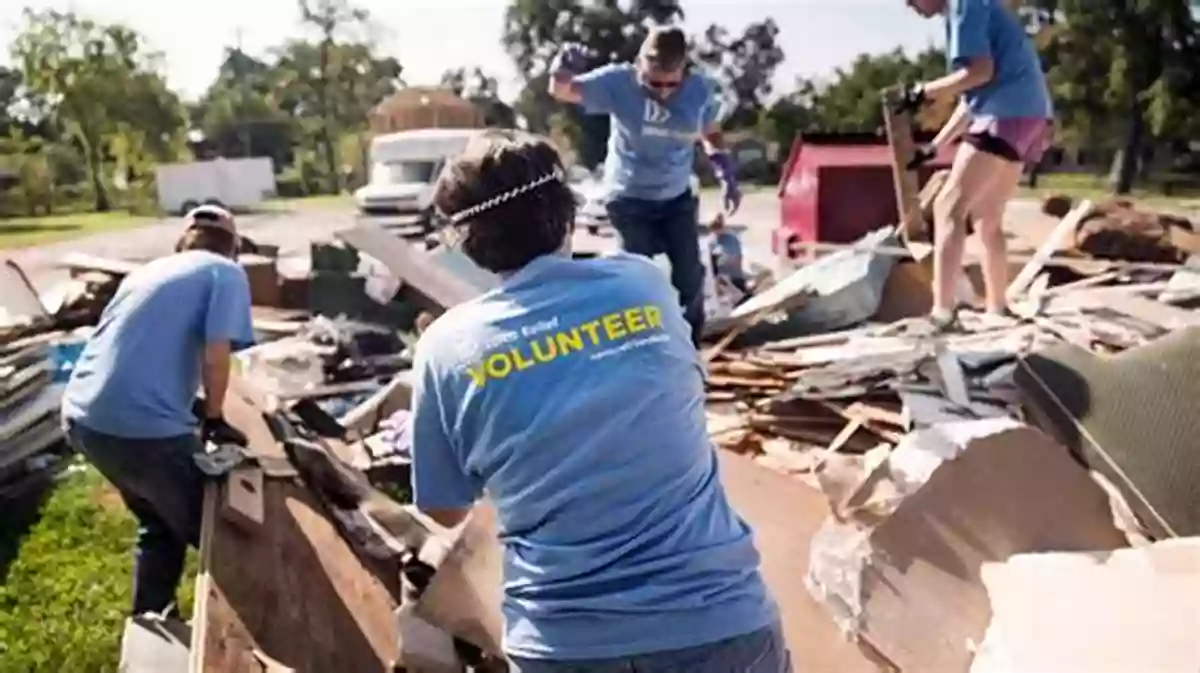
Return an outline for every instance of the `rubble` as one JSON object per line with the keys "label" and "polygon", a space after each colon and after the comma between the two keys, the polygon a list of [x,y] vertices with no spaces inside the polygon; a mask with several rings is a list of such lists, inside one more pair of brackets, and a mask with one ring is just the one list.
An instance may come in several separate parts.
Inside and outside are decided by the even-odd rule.
{"label": "rubble", "polygon": [[[1200,464],[1190,446],[1200,316],[1188,308],[1200,295],[1186,225],[1130,209],[1082,204],[1063,210],[1064,219],[1035,255],[1011,257],[1022,266],[1009,291],[1014,316],[1001,318],[964,308],[957,331],[935,335],[928,324],[928,248],[882,228],[851,245],[814,244],[815,261],[761,288],[712,326],[703,355],[708,423],[730,499],[756,532],[768,581],[783,608],[784,628],[798,657],[844,671],[935,671],[1106,670],[1085,662],[1111,661],[1034,643],[1021,595],[1042,591],[1050,573],[1090,554],[1098,570],[1078,578],[1099,582],[1100,570],[1121,575],[1121,597],[1170,585],[1182,592],[1195,577],[1162,579],[1129,563],[1131,544],[1159,543],[1143,557],[1178,557],[1162,540],[1196,534],[1194,487]],[[242,258],[252,286],[260,345],[239,354],[239,380],[248,385],[230,415],[253,430],[250,448],[230,462],[212,460],[222,484],[212,489],[196,623],[203,624],[193,662],[266,656],[303,669],[337,657],[338,639],[358,638],[361,661],[403,662],[415,673],[495,660],[499,645],[499,545],[488,505],[479,506],[464,532],[443,531],[373,487],[406,485],[410,451],[411,347],[421,326],[448,308],[494,287],[499,280],[451,249],[422,250],[369,223],[339,234],[340,244],[314,244],[304,273],[262,245]],[[74,255],[72,289],[41,297],[7,290],[0,340],[0,466],[35,441],[58,442],[57,397],[75,345],[134,264]],[[355,610],[305,609],[266,614],[261,606],[282,602],[308,572],[326,574],[321,604],[353,599]],[[1173,653],[1155,661],[1189,663],[1170,634],[1137,627],[1140,646]],[[285,634],[337,634],[316,638],[289,653]],[[1076,618],[1109,630],[1121,621],[1081,612]],[[1156,604],[1139,595],[1139,611]]]}

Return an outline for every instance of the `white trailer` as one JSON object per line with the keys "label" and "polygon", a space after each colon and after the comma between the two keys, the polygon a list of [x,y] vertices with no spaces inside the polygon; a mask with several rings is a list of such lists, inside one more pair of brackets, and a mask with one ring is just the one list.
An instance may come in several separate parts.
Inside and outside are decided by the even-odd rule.
{"label": "white trailer", "polygon": [[276,186],[273,162],[270,158],[239,158],[233,159],[220,158],[213,160],[159,165],[156,169],[156,180],[159,205],[165,212],[182,214],[201,204],[216,204],[231,209],[246,209],[257,205],[276,194]]}

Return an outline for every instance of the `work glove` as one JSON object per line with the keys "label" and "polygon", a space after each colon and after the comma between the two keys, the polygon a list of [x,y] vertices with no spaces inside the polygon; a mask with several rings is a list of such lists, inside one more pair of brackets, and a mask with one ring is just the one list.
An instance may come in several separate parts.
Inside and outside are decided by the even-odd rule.
{"label": "work glove", "polygon": [[204,442],[220,446],[231,444],[244,447],[249,443],[245,434],[232,426],[222,417],[216,418],[205,418],[201,425],[201,437]]}
{"label": "work glove", "polygon": [[937,150],[931,146],[915,147],[911,157],[906,164],[906,170],[912,171],[917,169],[927,163],[933,160],[936,156]]}
{"label": "work glove", "polygon": [[572,42],[564,44],[551,63],[550,72],[552,76],[556,77],[579,74],[585,71],[593,53],[584,45]]}
{"label": "work glove", "polygon": [[903,88],[899,96],[893,100],[892,107],[894,112],[900,114],[917,112],[927,101],[923,83],[917,83]]}
{"label": "work glove", "polygon": [[708,156],[721,187],[722,202],[724,213],[732,216],[738,209],[742,200],[742,194],[736,178],[736,169],[732,158],[727,152],[717,152]]}

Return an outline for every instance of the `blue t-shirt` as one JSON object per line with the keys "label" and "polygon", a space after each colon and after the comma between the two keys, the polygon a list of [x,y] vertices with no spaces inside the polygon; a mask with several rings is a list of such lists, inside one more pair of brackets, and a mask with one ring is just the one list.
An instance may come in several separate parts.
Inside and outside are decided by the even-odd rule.
{"label": "blue t-shirt", "polygon": [[688,73],[677,90],[663,102],[654,98],[639,84],[634,66],[630,64],[609,64],[574,78],[584,109],[589,113],[610,115],[611,125],[605,169],[605,180],[614,196],[660,201],[678,197],[689,189],[694,166],[695,148],[703,132],[717,121],[720,105],[713,80],[698,73]]}
{"label": "blue t-shirt", "polygon": [[505,650],[513,656],[547,659],[610,658],[700,645],[748,633],[772,624],[779,616],[759,574],[760,561],[750,530],[731,507],[718,477],[715,452],[707,436],[701,368],[674,291],[660,269],[644,258],[622,255],[585,261],[556,256],[539,257],[484,296],[450,310],[429,328],[418,344],[414,368],[413,479],[415,503],[422,509],[468,508],[485,491],[496,508],[504,551]]}
{"label": "blue t-shirt", "polygon": [[63,395],[63,416],[94,431],[125,438],[152,439],[182,436],[194,431],[197,421],[191,409],[201,384],[201,366],[205,344],[228,340],[236,349],[253,343],[249,285],[244,271],[233,261],[205,251],[189,251],[155,260],[126,276],[82,351]]}
{"label": "blue t-shirt", "polygon": [[965,99],[974,117],[1052,119],[1053,107],[1046,80],[1036,48],[1016,15],[1005,6],[1004,0],[950,0],[946,13],[947,59],[952,69],[965,66],[970,58],[991,57],[994,64],[994,76],[990,82],[965,94]]}

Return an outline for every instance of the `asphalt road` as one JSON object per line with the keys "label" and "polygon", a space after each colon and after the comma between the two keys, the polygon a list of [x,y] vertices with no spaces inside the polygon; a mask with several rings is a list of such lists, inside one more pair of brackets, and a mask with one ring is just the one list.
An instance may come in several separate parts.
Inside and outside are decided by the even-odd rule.
{"label": "asphalt road", "polygon": [[[67,276],[63,270],[55,268],[55,263],[65,252],[79,252],[103,257],[132,260],[147,260],[170,252],[180,232],[180,221],[171,217],[145,227],[104,233],[38,247],[12,250],[7,254],[25,270],[39,290],[45,291]],[[334,232],[356,225],[357,217],[352,207],[321,204],[308,207],[302,205],[293,210],[238,216],[239,229],[247,236],[260,243],[280,246],[282,258],[293,264],[303,264],[311,241],[332,241]],[[770,246],[771,232],[778,224],[780,215],[779,202],[772,188],[748,192],[738,213],[729,221],[731,228],[740,230],[746,255],[749,261],[772,268]],[[1019,201],[1012,204],[1009,211],[1010,229],[1022,230],[1042,219],[1036,203]],[[576,247],[603,250],[617,247],[617,239],[610,233],[597,238],[581,234]],[[701,221],[708,221],[719,209],[718,195],[707,190],[702,196]]]}

